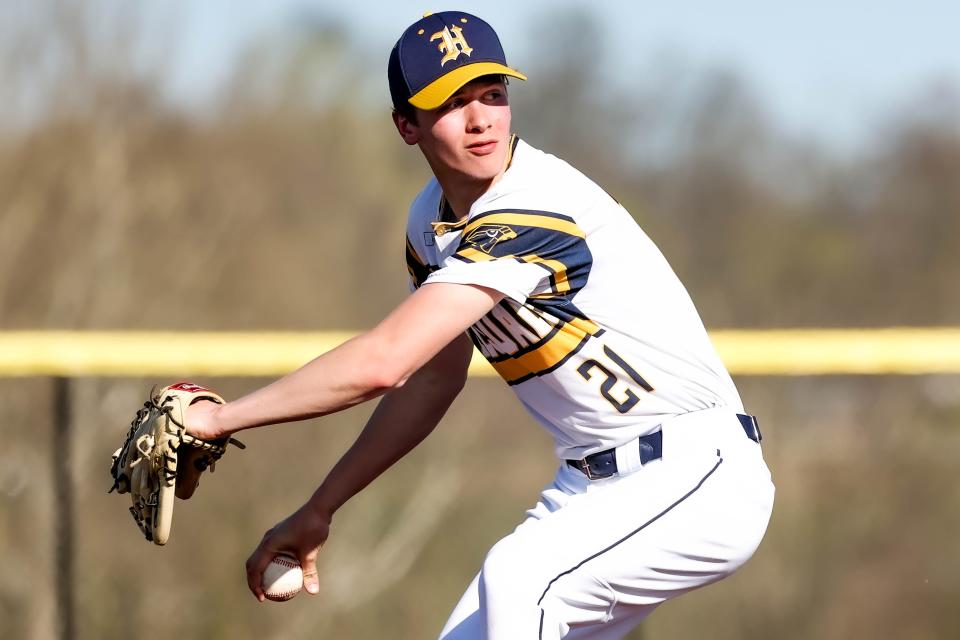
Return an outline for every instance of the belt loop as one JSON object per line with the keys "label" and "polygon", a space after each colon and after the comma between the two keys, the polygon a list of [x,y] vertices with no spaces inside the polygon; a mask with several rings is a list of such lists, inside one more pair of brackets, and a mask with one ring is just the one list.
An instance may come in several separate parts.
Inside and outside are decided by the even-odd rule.
{"label": "belt loop", "polygon": [[758,443],[762,442],[762,435],[760,431],[758,421],[755,416],[743,414],[737,414],[737,417],[741,424],[747,436],[752,440]]}
{"label": "belt loop", "polygon": [[641,448],[640,439],[638,438],[616,448],[615,452],[618,474],[628,474],[640,469],[643,463],[641,456]]}

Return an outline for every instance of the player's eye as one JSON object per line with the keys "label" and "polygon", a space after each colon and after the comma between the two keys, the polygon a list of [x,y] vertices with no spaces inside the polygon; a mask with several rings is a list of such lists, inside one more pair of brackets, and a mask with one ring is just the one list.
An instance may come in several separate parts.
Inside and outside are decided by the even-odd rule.
{"label": "player's eye", "polygon": [[503,98],[504,92],[500,89],[492,89],[484,94],[484,100],[491,103],[497,102]]}
{"label": "player's eye", "polygon": [[447,111],[462,107],[464,103],[464,99],[458,96],[451,99],[443,105],[440,109],[442,111]]}

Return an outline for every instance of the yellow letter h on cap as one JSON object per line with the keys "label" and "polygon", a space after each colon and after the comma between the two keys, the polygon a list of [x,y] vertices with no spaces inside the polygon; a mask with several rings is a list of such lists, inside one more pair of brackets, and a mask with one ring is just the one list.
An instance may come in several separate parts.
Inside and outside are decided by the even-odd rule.
{"label": "yellow letter h on cap", "polygon": [[443,31],[436,32],[431,36],[430,41],[441,39],[441,43],[437,46],[439,51],[445,53],[440,62],[441,68],[446,62],[454,60],[462,53],[469,57],[473,50],[468,44],[462,33],[462,28],[458,26],[454,26],[450,28],[445,27]]}

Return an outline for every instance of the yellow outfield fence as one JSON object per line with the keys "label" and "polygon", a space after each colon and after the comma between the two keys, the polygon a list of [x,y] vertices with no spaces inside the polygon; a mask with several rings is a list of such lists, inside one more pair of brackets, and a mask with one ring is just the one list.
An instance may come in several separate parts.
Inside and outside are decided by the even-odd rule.
{"label": "yellow outfield fence", "polygon": [[[56,567],[54,618],[59,637],[65,640],[76,636],[76,492],[72,469],[74,465],[73,378],[84,376],[111,377],[280,376],[349,339],[353,332],[264,332],[0,331],[0,377],[49,376],[53,382],[53,421],[51,469],[54,491],[52,566]],[[909,374],[960,373],[960,327],[821,330],[728,330],[712,332],[712,338],[730,371],[736,375]],[[475,352],[470,372],[482,376],[497,375]]]}
{"label": "yellow outfield fence", "polygon": [[[286,373],[350,338],[354,332],[176,332],[100,331],[0,331],[0,376],[167,376],[190,375],[232,376],[276,376]],[[960,373],[960,327],[932,328],[719,330],[710,334],[724,362],[734,375],[912,374]],[[481,377],[497,375],[476,352],[470,372]]]}

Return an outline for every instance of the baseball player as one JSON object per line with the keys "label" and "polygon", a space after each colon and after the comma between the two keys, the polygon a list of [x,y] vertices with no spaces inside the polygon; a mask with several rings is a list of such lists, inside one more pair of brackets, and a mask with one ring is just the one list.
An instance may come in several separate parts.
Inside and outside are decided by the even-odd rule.
{"label": "baseball player", "polygon": [[622,638],[664,601],[728,576],[752,556],[766,530],[775,492],[761,452],[758,421],[744,411],[738,392],[711,344],[692,301],[660,252],[620,204],[575,168],[513,136],[506,78],[526,79],[507,64],[496,32],[483,20],[461,11],[428,14],[404,31],[389,56],[388,75],[396,127],[403,141],[419,148],[434,174],[410,207],[405,248],[413,293],[377,326],[266,387],[228,404],[199,403],[187,415],[190,433],[219,438],[243,429],[324,415],[382,395],[383,399],[356,441],[302,508],[268,531],[246,564],[250,590],[262,601],[261,573],[280,551],[300,558],[308,592],[317,593],[316,557],[338,508],[428,435],[462,388],[474,346],[488,359],[536,421],[554,436],[557,473],[520,525],[492,548],[440,634],[442,639]]}

